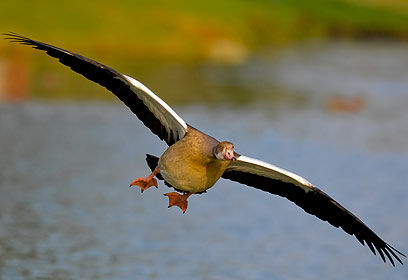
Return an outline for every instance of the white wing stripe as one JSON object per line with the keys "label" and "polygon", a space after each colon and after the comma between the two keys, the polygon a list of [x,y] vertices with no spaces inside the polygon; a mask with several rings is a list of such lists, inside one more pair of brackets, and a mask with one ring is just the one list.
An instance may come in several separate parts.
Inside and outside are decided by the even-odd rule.
{"label": "white wing stripe", "polygon": [[130,85],[132,90],[143,102],[149,109],[160,121],[166,128],[170,135],[170,130],[173,130],[173,132],[177,132],[177,134],[181,139],[184,135],[187,130],[187,125],[183,119],[167,104],[144,85],[135,79],[126,75],[122,74],[125,78],[125,82]]}
{"label": "white wing stripe", "polygon": [[[255,174],[274,179],[278,179],[287,182],[291,182],[303,188],[306,192],[311,191],[311,188],[313,188],[313,185],[305,179],[298,175],[283,169],[276,166],[263,161],[244,156],[240,156],[237,160],[235,165],[232,161],[229,168],[243,172],[251,173],[251,168],[256,169]],[[244,165],[239,165],[239,162],[246,163],[250,164],[252,168]]]}

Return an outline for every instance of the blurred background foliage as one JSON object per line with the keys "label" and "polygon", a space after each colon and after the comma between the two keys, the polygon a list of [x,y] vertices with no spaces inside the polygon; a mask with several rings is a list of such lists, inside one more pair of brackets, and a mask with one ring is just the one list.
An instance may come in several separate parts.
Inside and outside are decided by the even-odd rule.
{"label": "blurred background foliage", "polygon": [[[206,101],[218,101],[217,89],[207,87],[202,80],[202,66],[233,68],[246,63],[261,53],[266,52],[272,56],[285,47],[311,41],[334,40],[389,40],[400,41],[408,39],[408,2],[403,0],[257,0],[250,1],[238,0],[217,0],[195,1],[184,0],[92,1],[48,1],[2,0],[0,4],[0,24],[3,33],[10,31],[73,51],[96,60],[139,79],[172,103],[188,103],[201,102],[204,95]],[[3,78],[0,82],[0,99],[53,98],[74,99],[115,98],[111,95],[101,94],[102,88],[57,67],[55,62],[32,50],[12,44],[5,40],[0,40],[0,70]],[[238,101],[246,102],[245,94],[238,94]],[[194,90],[194,97],[190,94]]]}

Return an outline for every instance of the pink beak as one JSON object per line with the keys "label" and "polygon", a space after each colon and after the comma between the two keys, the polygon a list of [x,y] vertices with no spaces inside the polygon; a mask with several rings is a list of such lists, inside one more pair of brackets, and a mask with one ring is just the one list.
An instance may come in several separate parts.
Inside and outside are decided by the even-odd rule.
{"label": "pink beak", "polygon": [[236,156],[235,158],[234,153],[232,150],[227,150],[224,156],[225,159],[228,160],[232,160],[232,161],[236,160]]}

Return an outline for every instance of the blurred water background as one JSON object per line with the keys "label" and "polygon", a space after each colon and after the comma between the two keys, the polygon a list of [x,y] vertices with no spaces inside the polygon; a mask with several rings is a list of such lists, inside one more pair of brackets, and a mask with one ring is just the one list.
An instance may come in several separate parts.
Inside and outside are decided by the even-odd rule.
{"label": "blurred water background", "polygon": [[[299,174],[330,195],[358,216],[383,239],[406,254],[408,249],[408,190],[406,180],[408,169],[408,28],[408,7],[404,1],[337,1],[245,1],[205,2],[159,1],[154,5],[147,1],[124,2],[120,4],[88,1],[80,10],[74,5],[57,7],[49,1],[43,1],[32,7],[24,0],[18,11],[13,1],[2,1],[0,20],[6,31],[13,31],[69,49],[98,60],[140,80],[172,106],[186,121],[221,140],[231,140],[239,153],[264,160]],[[127,187],[132,180],[149,173],[144,157],[146,153],[160,155],[167,146],[154,135],[114,96],[37,51],[1,40],[0,48],[0,279],[396,279],[408,279],[406,266],[383,264],[379,256],[374,256],[353,237],[308,214],[289,201],[230,181],[221,180],[206,194],[191,197],[188,211],[183,215],[179,209],[167,208],[167,198],[161,195],[170,190],[164,186],[144,192]]]}

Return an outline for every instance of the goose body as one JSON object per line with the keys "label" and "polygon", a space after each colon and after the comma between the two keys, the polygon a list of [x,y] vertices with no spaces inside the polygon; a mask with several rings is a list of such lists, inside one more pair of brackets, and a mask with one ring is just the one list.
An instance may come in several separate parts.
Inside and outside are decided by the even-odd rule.
{"label": "goose body", "polygon": [[158,167],[162,176],[166,182],[178,190],[189,192],[204,192],[215,184],[222,175],[228,166],[230,162],[226,160],[222,161],[213,156],[213,149],[221,142],[190,126],[189,126],[186,135],[179,141],[172,145],[163,153],[158,162]]}
{"label": "goose body", "polygon": [[153,177],[164,180],[167,185],[182,193],[173,192],[164,195],[169,196],[169,207],[174,205],[180,207],[184,212],[187,208],[187,198],[192,194],[204,192],[210,188],[221,178],[232,180],[261,190],[287,198],[305,211],[336,227],[340,227],[347,233],[356,237],[362,245],[366,244],[374,254],[378,253],[385,263],[387,258],[393,266],[395,260],[402,264],[401,258],[406,256],[385,242],[357,217],[325,193],[300,176],[263,161],[237,154],[234,150],[232,143],[225,141],[221,142],[187,124],[172,108],[145,86],[136,80],[102,64],[85,57],[48,44],[37,41],[12,33],[7,33],[6,39],[42,50],[76,72],[108,89],[127,105],[134,114],[155,134],[169,145],[168,149],[158,158],[147,154],[147,162],[152,171],[149,176],[136,179],[130,184],[140,186],[142,191],[152,186],[158,186],[158,181]]}

